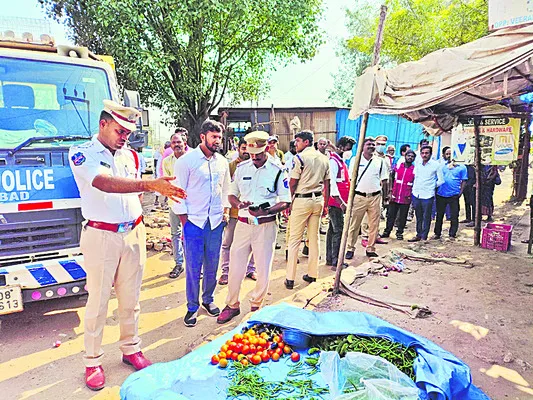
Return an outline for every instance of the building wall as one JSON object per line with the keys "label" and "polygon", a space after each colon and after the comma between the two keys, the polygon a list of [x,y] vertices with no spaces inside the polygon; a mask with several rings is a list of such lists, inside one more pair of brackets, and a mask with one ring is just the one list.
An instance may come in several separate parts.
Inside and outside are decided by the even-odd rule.
{"label": "building wall", "polygon": [[275,121],[277,121],[271,130],[278,136],[280,141],[279,146],[283,151],[287,151],[289,147],[289,142],[294,138],[290,130],[290,121],[296,116],[298,116],[300,120],[302,129],[312,130],[315,134],[315,141],[322,137],[324,137],[330,140],[334,143],[337,135],[335,111],[315,111],[311,112],[275,112]]}

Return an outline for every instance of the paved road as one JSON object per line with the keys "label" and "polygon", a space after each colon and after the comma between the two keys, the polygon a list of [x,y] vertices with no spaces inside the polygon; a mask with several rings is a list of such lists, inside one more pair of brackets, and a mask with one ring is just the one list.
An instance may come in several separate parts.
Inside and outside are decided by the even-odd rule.
{"label": "paved road", "polygon": [[[84,306],[86,298],[81,296],[29,304],[23,313],[7,315],[0,319],[0,399],[117,399],[121,383],[133,370],[122,363],[120,351],[116,343],[119,337],[119,329],[117,315],[117,300],[113,297],[110,302],[103,344],[105,353],[103,364],[107,379],[107,387],[96,394],[85,387],[83,379],[84,368],[82,363]],[[167,277],[173,263],[168,253],[151,253],[146,266],[142,287],[140,329],[145,354],[154,362],[165,362],[179,358],[204,342],[236,326],[241,319],[246,318],[249,310],[248,302],[244,301],[241,316],[233,323],[222,326],[204,313],[200,315],[198,325],[194,328],[186,328],[183,324],[183,317],[186,312],[185,295],[185,279],[183,275],[178,280],[172,280]],[[287,291],[283,285],[285,268],[284,250],[277,250],[270,292],[266,303],[270,304],[280,301],[290,301],[302,306],[331,282],[332,272],[322,266],[321,272],[323,279],[309,286],[300,280],[294,291]],[[215,303],[223,307],[227,291],[227,287],[217,287]],[[245,297],[252,290],[254,282],[247,279],[242,290]],[[305,264],[306,259],[302,258],[298,277],[306,273]],[[63,343],[57,348],[52,347],[57,339]],[[312,305],[322,299],[323,295],[315,298]]]}

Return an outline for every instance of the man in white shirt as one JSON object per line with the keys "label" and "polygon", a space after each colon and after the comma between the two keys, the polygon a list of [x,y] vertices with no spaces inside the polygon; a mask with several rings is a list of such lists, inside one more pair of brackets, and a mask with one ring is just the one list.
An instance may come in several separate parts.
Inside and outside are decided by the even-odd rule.
{"label": "man in white shirt", "polygon": [[288,170],[289,173],[293,166],[293,159],[297,152],[296,149],[294,140],[291,140],[289,144],[289,149],[285,154],[284,152],[285,165],[287,172]]}
{"label": "man in white shirt", "polygon": [[[182,226],[179,218],[170,207],[169,214],[173,254],[175,262],[174,268],[169,274],[169,278],[174,279],[178,278],[180,274],[184,271],[183,265],[184,261],[184,255],[182,239]],[[174,176],[174,167],[177,160],[186,153],[185,149],[186,145],[183,134],[179,132],[172,135],[171,140],[171,147],[173,150],[173,154],[163,160],[163,176]],[[172,207],[174,201],[170,200],[170,206]]]}
{"label": "man in white shirt", "polygon": [[[364,140],[363,151],[361,158],[356,183],[355,195],[350,224],[348,234],[346,259],[352,259],[354,255],[355,245],[364,216],[368,213],[368,241],[365,254],[369,257],[377,257],[375,250],[375,244],[378,237],[382,195],[382,185],[388,181],[389,176],[388,161],[380,157],[374,156],[375,146],[375,142],[374,138],[369,137]],[[350,176],[353,175],[355,160],[350,165]]]}
{"label": "man in white shirt", "polygon": [[214,303],[213,293],[216,286],[216,278],[219,261],[223,230],[225,225],[229,219],[229,209],[228,194],[230,182],[230,175],[228,163],[224,156],[218,152],[222,145],[222,138],[224,127],[216,121],[206,120],[202,125],[200,131],[201,144],[195,149],[190,151],[176,161],[174,169],[176,177],[176,184],[189,190],[188,199],[182,203],[172,205],[172,211],[178,215],[182,223],[185,246],[187,313],[184,318],[184,324],[188,327],[196,326],[199,304],[200,277],[203,270],[202,295],[202,306],[210,316],[216,317],[221,313]]}
{"label": "man in white shirt", "polygon": [[432,154],[432,147],[428,145],[421,147],[420,152],[421,161],[417,163],[415,158],[414,180],[412,193],[413,197],[412,202],[416,217],[416,236],[408,240],[410,242],[417,242],[423,240],[427,240],[430,228],[432,207],[435,199],[436,190],[444,181],[441,164],[431,158]]}
{"label": "man in white shirt", "polygon": [[229,192],[229,201],[233,207],[239,209],[234,239],[230,252],[230,258],[227,305],[218,317],[217,322],[222,324],[228,322],[240,313],[239,295],[241,286],[246,274],[248,261],[253,252],[257,275],[256,287],[251,294],[251,312],[259,309],[268,291],[269,281],[277,233],[276,214],[288,208],[291,202],[287,175],[282,166],[266,153],[267,147],[268,132],[256,131],[245,136],[246,143],[251,159],[242,162],[237,166]]}

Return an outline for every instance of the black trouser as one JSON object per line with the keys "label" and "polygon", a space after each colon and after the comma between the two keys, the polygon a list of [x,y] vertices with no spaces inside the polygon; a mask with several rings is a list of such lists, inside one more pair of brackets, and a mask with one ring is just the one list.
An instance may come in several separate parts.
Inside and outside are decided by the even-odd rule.
{"label": "black trouser", "polygon": [[466,186],[464,189],[463,195],[465,207],[466,216],[466,220],[471,221],[475,220],[474,219],[473,207],[476,206],[472,203],[472,199],[476,197],[474,196],[476,195],[472,196],[472,192],[476,189],[470,186]]}
{"label": "black trouser", "polygon": [[449,236],[454,237],[457,235],[458,228],[459,222],[459,195],[448,197],[444,197],[437,195],[436,198],[436,206],[437,212],[434,233],[437,236],[441,236],[442,231],[442,227],[445,211],[448,204],[449,204],[451,217],[450,222]]}
{"label": "black trouser", "polygon": [[384,231],[385,234],[390,234],[394,226],[395,221],[398,215],[398,222],[397,226],[396,235],[403,235],[405,227],[410,206],[410,204],[402,204],[391,202],[388,207],[387,212],[387,218],[386,227]]}
{"label": "black trouser", "polygon": [[344,212],[340,208],[332,206],[328,206],[329,220],[329,225],[326,238],[326,263],[329,265],[337,265],[339,252],[344,224]]}

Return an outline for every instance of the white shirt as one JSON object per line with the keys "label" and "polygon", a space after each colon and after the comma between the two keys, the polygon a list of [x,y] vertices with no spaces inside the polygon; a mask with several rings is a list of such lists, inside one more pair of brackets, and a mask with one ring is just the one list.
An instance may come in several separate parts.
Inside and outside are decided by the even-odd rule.
{"label": "white shirt", "polygon": [[146,171],[146,162],[144,156],[143,157],[142,153],[137,153],[138,155],[140,166],[140,171],[141,173],[145,173]]}
{"label": "white shirt", "polygon": [[102,222],[113,223],[121,223],[135,221],[142,213],[142,206],[137,193],[126,194],[110,193],[103,192],[91,185],[96,176],[103,175],[134,179],[140,179],[140,171],[136,170],[136,165],[132,150],[125,148],[115,151],[114,155],[97,139],[98,135],[94,135],[92,140],[77,146],[70,147],[69,156],[69,162],[80,193],[82,214],[85,219]]}
{"label": "white shirt", "polygon": [[[359,166],[356,190],[367,194],[381,191],[381,181],[388,180],[389,176],[388,163],[384,158],[374,156],[367,160],[362,154]],[[352,177],[355,166],[355,156],[353,160],[350,164],[349,171],[350,178]],[[366,172],[362,175],[367,166],[371,161],[371,163]]]}
{"label": "white shirt", "polygon": [[[237,197],[242,201],[250,201],[256,206],[266,202],[270,203],[270,207],[279,202],[285,202],[290,203],[291,199],[288,182],[288,177],[282,166],[275,160],[269,156],[263,167],[258,168],[253,164],[252,160],[243,161],[237,167],[230,187],[229,194]],[[246,218],[251,216],[248,209],[239,209],[239,216]],[[282,171],[275,188],[274,185],[278,171]]]}
{"label": "white shirt", "polygon": [[172,204],[172,209],[175,214],[187,214],[190,222],[202,229],[209,219],[211,230],[215,229],[222,221],[224,207],[230,207],[227,197],[230,183],[230,176],[228,163],[223,155],[216,153],[208,159],[199,146],[179,158],[174,165],[174,174],[176,178],[172,183],[186,191],[188,197],[183,202]]}
{"label": "white shirt", "polygon": [[287,170],[288,171],[290,171],[292,169],[293,165],[293,161],[294,155],[289,151],[287,151],[284,155],[285,166]]}
{"label": "white shirt", "polygon": [[420,199],[429,199],[435,196],[435,191],[437,187],[441,185],[444,181],[442,170],[442,165],[437,161],[430,159],[425,165],[421,162],[415,164],[414,174],[415,176],[412,195]]}

